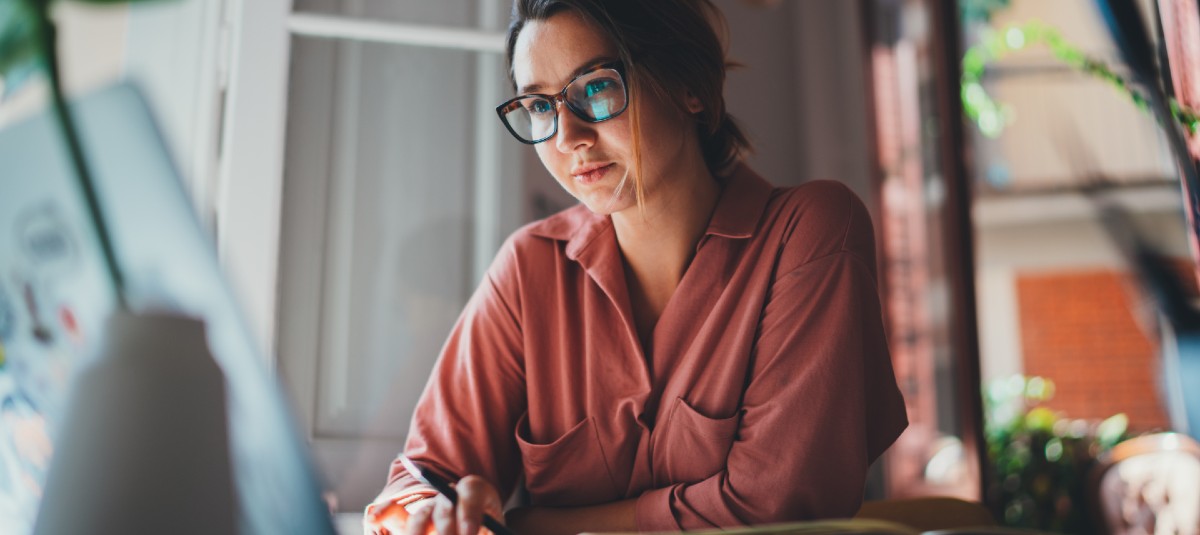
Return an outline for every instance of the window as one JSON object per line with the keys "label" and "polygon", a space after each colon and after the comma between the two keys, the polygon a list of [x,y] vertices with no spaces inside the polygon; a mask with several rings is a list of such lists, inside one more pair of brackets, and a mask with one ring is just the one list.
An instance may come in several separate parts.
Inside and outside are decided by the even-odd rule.
{"label": "window", "polygon": [[[402,448],[410,416],[447,333],[505,237],[532,216],[537,184],[520,182],[528,168],[551,198],[558,188],[536,165],[524,165],[533,154],[507,138],[491,109],[505,98],[502,24],[508,3],[449,0],[440,2],[298,2],[289,18],[291,67],[288,79],[281,218],[277,341],[281,375],[290,387],[312,439],[314,451],[345,511],[360,509],[381,487],[386,466]],[[552,200],[541,203],[555,210],[566,204]]]}

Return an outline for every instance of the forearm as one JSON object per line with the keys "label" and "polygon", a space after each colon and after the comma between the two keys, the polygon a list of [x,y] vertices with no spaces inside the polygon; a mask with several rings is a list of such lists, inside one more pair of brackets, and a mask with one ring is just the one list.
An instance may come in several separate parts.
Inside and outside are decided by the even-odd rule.
{"label": "forearm", "polygon": [[636,531],[635,513],[636,499],[630,499],[611,503],[593,506],[562,508],[540,507],[525,507],[512,510],[506,516],[507,523],[518,535],[572,535],[586,531]]}

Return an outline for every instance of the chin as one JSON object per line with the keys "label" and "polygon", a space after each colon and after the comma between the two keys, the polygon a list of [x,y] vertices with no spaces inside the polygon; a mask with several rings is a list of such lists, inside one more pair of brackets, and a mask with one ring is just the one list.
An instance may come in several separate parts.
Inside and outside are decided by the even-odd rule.
{"label": "chin", "polygon": [[592,212],[598,215],[612,215],[626,210],[632,207],[636,207],[637,204],[631,192],[624,192],[614,200],[612,194],[612,190],[610,189],[601,192],[597,192],[576,198],[581,202]]}

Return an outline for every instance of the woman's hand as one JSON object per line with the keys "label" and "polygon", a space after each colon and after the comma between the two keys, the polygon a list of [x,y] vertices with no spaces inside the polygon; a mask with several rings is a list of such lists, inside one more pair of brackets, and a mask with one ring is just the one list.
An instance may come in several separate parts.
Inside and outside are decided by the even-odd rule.
{"label": "woman's hand", "polygon": [[457,506],[443,496],[425,499],[403,505],[397,500],[368,506],[364,519],[364,535],[472,535],[491,532],[481,528],[484,513],[502,522],[504,517],[502,504],[498,491],[481,476],[468,476],[461,479],[455,486],[458,496]]}
{"label": "woman's hand", "polygon": [[[406,497],[369,504],[364,512],[363,525],[363,535],[396,535],[404,533],[409,522],[420,511],[432,505],[432,497],[427,497],[413,502]],[[428,510],[424,516],[428,519]]]}

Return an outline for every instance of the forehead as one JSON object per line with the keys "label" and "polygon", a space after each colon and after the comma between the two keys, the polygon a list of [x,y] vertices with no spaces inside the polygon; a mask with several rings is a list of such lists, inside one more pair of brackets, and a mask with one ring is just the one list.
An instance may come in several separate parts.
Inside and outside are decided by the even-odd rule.
{"label": "forehead", "polygon": [[577,70],[598,59],[615,59],[619,56],[615,44],[594,25],[573,10],[566,10],[543,20],[531,20],[523,27],[515,43],[512,64],[514,81],[519,89],[532,86],[543,92],[549,90],[556,91],[572,79]]}

